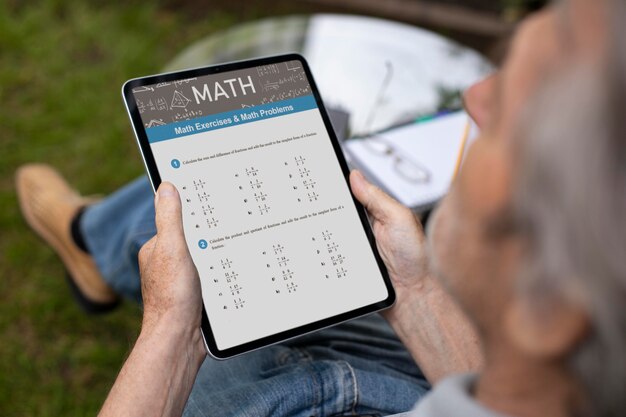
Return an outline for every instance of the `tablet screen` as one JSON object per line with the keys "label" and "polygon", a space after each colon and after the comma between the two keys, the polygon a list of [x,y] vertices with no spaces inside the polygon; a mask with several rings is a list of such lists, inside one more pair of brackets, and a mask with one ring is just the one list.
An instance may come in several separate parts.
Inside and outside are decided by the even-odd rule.
{"label": "tablet screen", "polygon": [[293,329],[388,299],[390,295],[360,218],[307,74],[300,59],[135,87],[132,91],[161,180],[172,182],[178,189],[182,200],[184,229],[189,249],[200,276],[203,299],[213,338],[218,349],[224,350]]}

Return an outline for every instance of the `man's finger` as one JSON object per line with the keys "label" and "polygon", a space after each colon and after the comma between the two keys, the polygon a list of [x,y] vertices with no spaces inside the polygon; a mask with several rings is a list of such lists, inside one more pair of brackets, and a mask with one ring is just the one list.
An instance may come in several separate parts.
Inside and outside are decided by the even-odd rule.
{"label": "man's finger", "polygon": [[391,197],[380,189],[368,182],[358,170],[353,170],[350,175],[350,181],[352,190],[355,196],[365,207],[372,216],[377,220],[385,223],[389,219],[402,214],[404,207]]}
{"label": "man's finger", "polygon": [[146,242],[140,249],[138,254],[138,258],[140,267],[143,265],[147,264],[152,255],[153,250],[156,245],[156,235]]}
{"label": "man's finger", "polygon": [[155,210],[156,214],[155,219],[157,230],[157,236],[166,236],[168,241],[174,239],[184,239],[182,219],[182,211],[180,197],[175,187],[170,182],[163,182],[159,187],[155,200]]}

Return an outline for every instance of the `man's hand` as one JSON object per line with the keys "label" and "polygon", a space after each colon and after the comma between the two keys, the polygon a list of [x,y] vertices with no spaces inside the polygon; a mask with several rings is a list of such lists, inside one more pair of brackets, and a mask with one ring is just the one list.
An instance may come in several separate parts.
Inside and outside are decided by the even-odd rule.
{"label": "man's hand", "polygon": [[180,197],[175,187],[171,183],[163,182],[160,186],[155,201],[157,234],[142,247],[139,253],[139,260],[144,310],[143,327],[150,326],[161,320],[166,320],[171,324],[181,328],[194,329],[200,328],[202,306],[201,289],[197,270],[192,260],[186,243],[183,229]]}
{"label": "man's hand", "polygon": [[442,288],[436,279],[430,273],[425,237],[421,224],[409,209],[404,207],[378,188],[366,181],[360,172],[354,170],[349,178],[354,196],[367,208],[371,218],[378,249],[391,277],[397,296],[396,304],[384,314],[400,339],[408,349],[428,380],[433,384],[442,378],[451,374],[478,370],[482,365],[482,355],[478,339],[472,326],[454,301]]}
{"label": "man's hand", "polygon": [[354,195],[365,207],[370,215],[378,249],[387,268],[399,298],[402,292],[420,289],[429,275],[428,270],[428,261],[425,249],[425,238],[422,225],[412,212],[377,187],[367,182],[361,173],[355,170],[350,174],[350,182]]}
{"label": "man's hand", "polygon": [[181,416],[199,369],[206,355],[200,329],[202,305],[200,282],[184,238],[180,198],[174,186],[164,182],[159,188],[155,201],[157,235],[144,245],[140,252],[139,257],[144,307],[144,315],[141,333],[132,351],[122,369],[101,411],[99,416],[143,416],[148,415]]}

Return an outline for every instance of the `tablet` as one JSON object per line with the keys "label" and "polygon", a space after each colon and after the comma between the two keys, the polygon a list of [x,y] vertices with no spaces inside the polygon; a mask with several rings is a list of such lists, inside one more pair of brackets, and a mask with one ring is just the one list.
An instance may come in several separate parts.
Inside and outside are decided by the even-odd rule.
{"label": "tablet", "polygon": [[177,187],[181,197],[185,238],[200,277],[204,307],[202,329],[208,352],[220,360],[323,328],[391,306],[396,298],[391,283],[377,250],[364,208],[352,196],[348,182],[349,170],[306,61],[300,55],[290,54],[139,78],[125,82],[122,92],[152,186],[156,190],[162,181],[169,181]]}

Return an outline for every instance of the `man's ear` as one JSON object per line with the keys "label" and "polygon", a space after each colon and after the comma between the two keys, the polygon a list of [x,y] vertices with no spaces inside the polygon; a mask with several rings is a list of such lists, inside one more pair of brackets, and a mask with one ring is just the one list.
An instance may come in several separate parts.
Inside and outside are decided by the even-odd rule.
{"label": "man's ear", "polygon": [[530,356],[545,359],[554,359],[567,356],[586,335],[589,329],[588,315],[580,305],[559,300],[553,300],[548,306],[545,300],[536,303],[521,296],[514,296],[505,313],[505,330],[510,341],[522,352]]}

